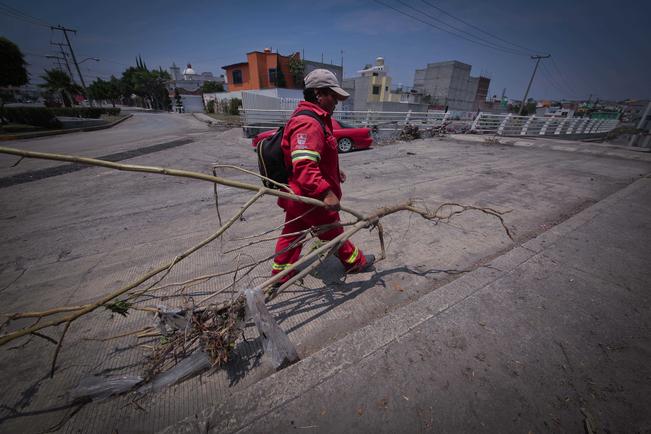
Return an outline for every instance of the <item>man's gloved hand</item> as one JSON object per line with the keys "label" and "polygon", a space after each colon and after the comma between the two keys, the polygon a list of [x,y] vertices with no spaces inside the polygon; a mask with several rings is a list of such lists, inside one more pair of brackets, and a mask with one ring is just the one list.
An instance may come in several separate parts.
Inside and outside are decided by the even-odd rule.
{"label": "man's gloved hand", "polygon": [[335,211],[339,211],[340,209],[340,202],[336,195],[330,190],[329,189],[324,198],[323,201],[326,205],[327,209]]}

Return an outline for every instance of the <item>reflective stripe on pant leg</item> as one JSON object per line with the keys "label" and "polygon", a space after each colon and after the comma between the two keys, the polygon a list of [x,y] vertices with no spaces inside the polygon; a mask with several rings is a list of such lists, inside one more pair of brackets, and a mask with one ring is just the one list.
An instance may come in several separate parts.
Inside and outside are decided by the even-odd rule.
{"label": "reflective stripe on pant leg", "polygon": [[337,252],[337,256],[346,269],[347,269],[360,263],[364,259],[363,252],[356,247],[351,241],[347,240],[340,246]]}
{"label": "reflective stripe on pant leg", "polygon": [[285,270],[299,259],[302,246],[300,243],[292,248],[292,245],[303,235],[290,235],[308,228],[308,226],[301,219],[292,221],[295,217],[292,213],[286,212],[285,219],[286,223],[282,231],[282,236],[277,240],[275,250],[274,261],[272,267],[272,274],[277,274]]}
{"label": "reflective stripe on pant leg", "polygon": [[292,263],[283,264],[279,264],[275,262],[273,262],[272,267],[272,273],[276,274],[292,266]]}
{"label": "reflective stripe on pant leg", "polygon": [[346,263],[351,265],[355,263],[359,255],[359,250],[356,246],[353,252],[345,261]]}

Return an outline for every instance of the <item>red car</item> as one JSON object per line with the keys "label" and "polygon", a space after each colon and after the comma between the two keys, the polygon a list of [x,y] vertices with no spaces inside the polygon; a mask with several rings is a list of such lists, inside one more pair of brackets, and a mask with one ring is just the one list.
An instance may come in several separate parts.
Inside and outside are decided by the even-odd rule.
{"label": "red car", "polygon": [[[349,152],[355,149],[368,149],[372,144],[373,140],[370,128],[359,128],[353,127],[333,119],[332,120],[334,135],[338,144],[338,152],[343,153]],[[276,131],[275,129],[273,130],[263,132],[252,138],[252,145],[255,149],[261,140],[273,135]]]}

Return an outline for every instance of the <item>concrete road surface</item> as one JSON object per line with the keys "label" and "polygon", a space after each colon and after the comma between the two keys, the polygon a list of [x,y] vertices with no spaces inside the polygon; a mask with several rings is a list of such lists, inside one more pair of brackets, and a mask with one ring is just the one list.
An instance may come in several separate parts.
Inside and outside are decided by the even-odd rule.
{"label": "concrete road surface", "polygon": [[[627,152],[609,156],[552,150],[547,148],[432,139],[389,145],[341,156],[341,166],[349,175],[344,187],[345,203],[363,212],[412,199],[420,206],[431,208],[448,201],[502,210],[515,241],[511,241],[496,218],[477,212],[467,212],[446,223],[435,224],[405,213],[385,218],[388,258],[377,264],[375,272],[345,277],[337,261],[328,261],[302,283],[276,298],[269,308],[305,359],[373,323],[476,272],[498,276],[503,271],[490,263],[533,239],[647,175],[651,168],[649,159],[629,159]],[[7,183],[0,190],[1,204],[0,296],[4,313],[89,302],[137,278],[213,233],[218,225],[212,186],[198,181],[149,174],[127,173],[98,168],[86,168],[27,182]],[[147,355],[157,339],[143,340],[134,336],[100,341],[150,325],[153,318],[137,310],[122,318],[101,309],[74,323],[67,335],[54,378],[47,377],[53,347],[47,341],[34,338],[14,342],[0,351],[4,391],[0,413],[0,429],[10,432],[36,431],[54,427],[64,431],[107,432],[153,432],[240,395],[262,380],[273,381],[273,369],[262,355],[254,327],[245,330],[250,339],[238,347],[237,356],[227,367],[136,401],[130,395],[79,406],[72,401],[68,392],[88,375],[138,375],[144,372]],[[65,136],[13,144],[24,148],[96,156],[132,151],[175,140],[188,142],[127,158],[125,162],[210,172],[212,163],[229,164],[255,170],[256,162],[248,140],[241,137],[241,130],[218,132],[188,118],[165,114],[145,114],[119,125],[110,139],[111,130],[78,134],[74,143],[65,141]],[[257,244],[243,251],[233,249],[246,243],[241,238],[257,234],[283,221],[272,197],[253,206],[222,242],[215,242],[177,265],[159,285],[170,285],[271,256],[274,241]],[[231,284],[232,277],[219,277],[193,285],[169,286],[138,306],[184,305]],[[224,219],[236,212],[251,194],[227,188],[219,188],[219,209]],[[44,164],[24,161],[12,169],[14,158],[2,157],[0,180],[44,168]],[[270,272],[268,262],[242,277],[239,287],[254,285]],[[353,240],[366,252],[378,253],[377,234],[365,232]],[[256,183],[249,175],[222,168],[219,174]],[[473,332],[460,315],[457,333],[468,339]],[[494,341],[494,347],[507,349],[513,342],[507,334]],[[164,129],[170,122],[180,122],[181,131]],[[144,132],[165,131],[161,136],[149,137]],[[222,300],[232,296],[233,290],[222,292]],[[8,329],[26,324],[16,320]],[[140,139],[128,141],[130,131]],[[48,332],[57,337],[61,329]]]}

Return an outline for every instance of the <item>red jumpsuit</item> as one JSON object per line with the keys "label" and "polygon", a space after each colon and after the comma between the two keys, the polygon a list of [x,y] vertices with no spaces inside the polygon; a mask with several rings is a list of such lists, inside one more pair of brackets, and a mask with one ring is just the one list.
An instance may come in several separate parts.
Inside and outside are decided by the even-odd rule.
{"label": "red jumpsuit", "polygon": [[[325,139],[322,127],[317,120],[305,115],[293,116],[285,126],[282,142],[286,168],[292,167],[288,179],[288,185],[296,194],[322,200],[330,189],[340,200],[342,195],[337,143],[333,133],[330,115],[317,105],[303,100],[298,106],[295,113],[302,110],[311,110],[323,119],[327,133]],[[340,220],[339,213],[288,199],[278,198],[278,205],[285,210],[285,224],[282,234],[286,235],[279,238],[276,245],[272,274],[276,274],[286,269],[299,259],[302,245],[291,247],[291,244],[299,239],[301,235],[287,235],[313,227],[334,223]],[[362,252],[349,241],[345,241],[338,249],[337,256],[347,270],[365,265],[366,260]],[[343,227],[337,227],[317,235],[322,240],[331,240],[343,232]],[[291,221],[306,213],[307,214],[297,220]],[[291,274],[282,280],[290,279]]]}

